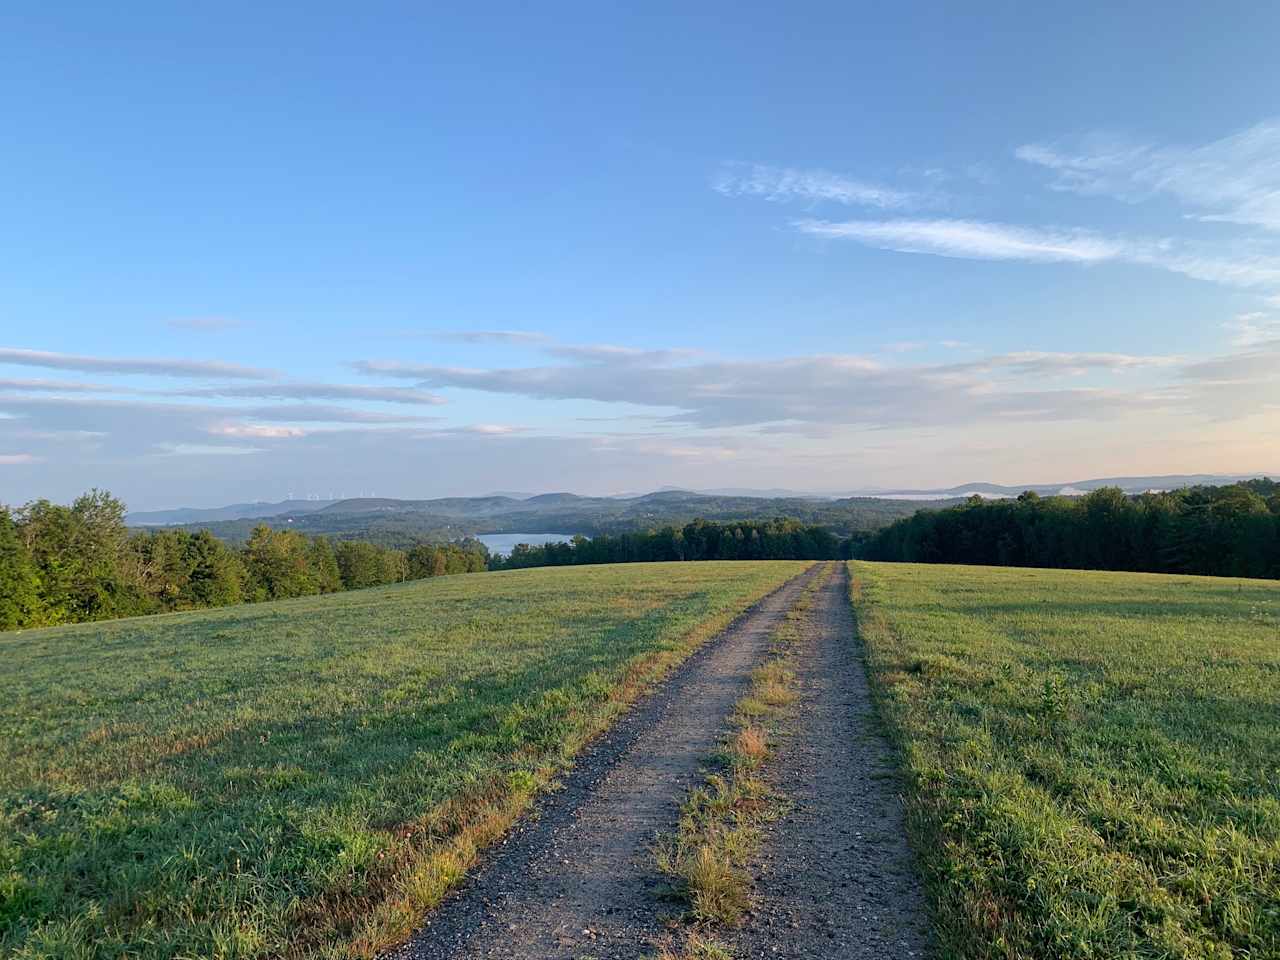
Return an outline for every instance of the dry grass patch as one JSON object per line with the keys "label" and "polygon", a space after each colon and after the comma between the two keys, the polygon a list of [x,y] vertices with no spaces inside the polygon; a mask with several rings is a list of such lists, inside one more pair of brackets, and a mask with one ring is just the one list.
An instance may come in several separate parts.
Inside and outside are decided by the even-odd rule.
{"label": "dry grass patch", "polygon": [[733,960],[733,954],[727,946],[694,929],[689,929],[682,938],[669,938],[659,944],[653,960]]}
{"label": "dry grass patch", "polygon": [[750,763],[755,764],[761,762],[767,757],[769,752],[767,732],[763,726],[752,724],[740,730],[735,738],[733,749],[734,753]]}
{"label": "dry grass patch", "polygon": [[795,700],[798,694],[795,688],[795,677],[793,672],[786,668],[781,659],[772,659],[754,671],[751,697],[759,701],[769,709],[787,706]]}

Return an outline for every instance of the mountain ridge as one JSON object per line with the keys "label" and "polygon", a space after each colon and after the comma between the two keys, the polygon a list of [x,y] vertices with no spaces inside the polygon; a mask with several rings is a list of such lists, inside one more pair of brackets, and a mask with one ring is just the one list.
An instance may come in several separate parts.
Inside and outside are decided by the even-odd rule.
{"label": "mountain ridge", "polygon": [[416,499],[382,498],[352,498],[333,500],[296,500],[247,502],[209,508],[181,508],[130,513],[126,521],[133,526],[159,526],[291,517],[306,515],[349,516],[368,514],[428,513],[442,517],[479,519],[500,514],[535,514],[551,508],[598,508],[608,513],[625,513],[644,506],[688,503],[696,500],[805,502],[813,504],[868,500],[941,501],[962,498],[975,494],[1001,497],[1016,496],[1028,490],[1044,495],[1084,493],[1102,486],[1117,486],[1129,494],[1191,486],[1229,484],[1264,474],[1177,474],[1124,477],[1110,477],[1052,483],[1011,484],[977,481],[949,487],[919,488],[867,488],[838,492],[795,491],[782,488],[715,488],[702,490],[668,487],[641,494],[590,496],[563,491],[521,495],[498,493],[474,497],[447,497]]}

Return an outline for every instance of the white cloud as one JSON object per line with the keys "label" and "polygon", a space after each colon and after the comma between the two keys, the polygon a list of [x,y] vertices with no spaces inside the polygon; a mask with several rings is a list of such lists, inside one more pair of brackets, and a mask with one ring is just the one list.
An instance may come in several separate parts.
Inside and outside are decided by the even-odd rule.
{"label": "white cloud", "polygon": [[1253,225],[1280,231],[1280,120],[1269,120],[1224,138],[1197,146],[1162,146],[1135,143],[1119,138],[1095,133],[1073,146],[1060,144],[1026,144],[1016,151],[1017,158],[1055,171],[1055,188],[1089,194],[1108,194],[1133,202],[1164,193],[1199,211],[1201,219]]}
{"label": "white cloud", "polygon": [[431,336],[439,340],[455,342],[474,343],[539,344],[551,340],[546,334],[538,332],[513,330],[448,330],[431,332]]}
{"label": "white cloud", "polygon": [[1245,254],[1233,258],[1201,255],[1167,239],[1111,237],[1087,230],[1030,228],[995,222],[960,220],[870,220],[830,221],[809,219],[794,221],[795,228],[808,235],[833,239],[849,239],[871,247],[899,252],[979,260],[1091,264],[1118,262],[1143,265],[1225,285],[1245,288],[1280,285],[1280,256]]}
{"label": "white cloud", "polygon": [[1179,372],[1180,376],[1186,380],[1209,384],[1253,384],[1269,386],[1271,395],[1280,400],[1280,340],[1273,339],[1255,344],[1252,348],[1233,354],[1194,361],[1183,366]]}
{"label": "white cloud", "polygon": [[24,378],[6,378],[0,380],[0,390],[12,390],[24,392],[49,393],[131,393],[138,392],[122,387],[100,383]]}
{"label": "white cloud", "polygon": [[476,424],[463,429],[470,432],[482,435],[495,436],[507,436],[521,432],[523,432],[526,428],[511,425],[499,424]]}
{"label": "white cloud", "polygon": [[727,196],[753,196],[777,202],[796,200],[829,201],[854,206],[868,206],[880,208],[906,208],[914,205],[922,199],[915,193],[849,178],[823,170],[772,167],[758,164],[725,164],[713,179],[713,189]]}
{"label": "white cloud", "polygon": [[1055,387],[1054,378],[1115,375],[1120,372],[1173,366],[1177,358],[1103,353],[1066,353],[1028,352],[999,355],[963,363],[892,366],[862,356],[820,355],[767,360],[705,360],[676,364],[667,361],[668,351],[648,351],[645,359],[623,354],[611,361],[599,356],[569,358],[569,362],[516,368],[464,369],[398,361],[367,361],[356,365],[370,375],[416,380],[430,388],[456,387],[541,400],[581,400],[642,406],[666,411],[665,424],[706,429],[787,425],[787,431],[812,433],[815,425],[887,428],[933,424],[954,424],[994,418],[1038,418],[1048,421],[1104,415],[1118,417],[1146,403],[1141,397],[1093,386]]}
{"label": "white cloud", "polygon": [[0,465],[18,465],[31,464],[39,462],[43,459],[27,453],[18,453],[14,454],[0,454]]}
{"label": "white cloud", "polygon": [[[1255,439],[1260,432],[1273,434],[1280,403],[1280,343],[1264,343],[1224,356],[1193,363],[1163,355],[1021,351],[942,363],[893,363],[860,356],[817,355],[735,360],[700,357],[670,363],[670,349],[562,356],[545,350],[542,365],[463,370],[405,361],[363,364],[373,374],[536,400],[578,399],[618,405],[616,425],[573,429],[566,435],[490,422],[451,427],[415,417],[329,423],[342,409],[310,409],[316,425],[295,423],[296,410],[119,398],[0,395],[0,450],[23,451],[32,466],[9,470],[6,497],[75,495],[88,477],[141,507],[281,496],[303,479],[328,489],[376,484],[391,495],[410,497],[491,489],[493,476],[520,474],[527,489],[560,489],[564,476],[579,476],[589,492],[676,485],[721,486],[729,464],[736,483],[833,489],[914,478],[915,485],[975,478],[1011,479],[1029,461],[1052,473],[1151,472],[1159,457],[1208,436],[1229,447],[1241,471],[1267,447]],[[643,421],[626,417],[643,409]]]}
{"label": "white cloud", "polygon": [[969,259],[1091,263],[1120,259],[1125,251],[1122,244],[1087,231],[1077,230],[1052,231],[1018,227],[999,223],[963,220],[857,220],[838,222],[808,219],[794,222],[795,227],[804,233],[821,237],[850,239],[883,249]]}
{"label": "white cloud", "polygon": [[161,444],[158,455],[179,457],[194,456],[239,456],[264,452],[261,448],[231,445],[217,445],[190,443],[179,443],[169,444]]}
{"label": "white cloud", "polygon": [[180,359],[128,358],[107,358],[12,348],[0,348],[0,364],[7,364],[98,373],[139,374],[172,377],[199,378],[268,379],[276,377],[276,372],[241,365],[216,361],[197,361]]}
{"label": "white cloud", "polygon": [[370,401],[414,405],[440,405],[446,402],[444,398],[419,390],[404,388],[382,388],[363,385],[334,384],[311,382],[276,383],[214,387],[170,392],[174,396],[310,400],[314,399]]}
{"label": "white cloud", "polygon": [[1231,344],[1238,346],[1253,346],[1271,341],[1280,341],[1280,316],[1258,311],[1237,314],[1232,320],[1223,323],[1224,328],[1231,334]]}
{"label": "white cloud", "polygon": [[209,433],[220,436],[237,437],[246,437],[272,439],[301,437],[306,435],[306,431],[298,427],[274,425],[228,423],[210,427]]}
{"label": "white cloud", "polygon": [[284,404],[273,406],[254,407],[243,411],[248,417],[279,422],[319,422],[380,424],[425,422],[436,421],[439,417],[373,411],[319,404]]}
{"label": "white cloud", "polygon": [[701,351],[689,349],[646,349],[606,344],[584,345],[565,345],[561,344],[546,348],[546,352],[552,355],[590,363],[621,363],[663,365],[689,360],[703,355]]}
{"label": "white cloud", "polygon": [[1021,376],[1079,376],[1093,371],[1120,372],[1132,370],[1175,366],[1183,362],[1182,358],[1166,355],[1136,355],[1101,352],[1066,352],[1016,351],[938,369],[994,373],[1000,371],[1010,371]]}

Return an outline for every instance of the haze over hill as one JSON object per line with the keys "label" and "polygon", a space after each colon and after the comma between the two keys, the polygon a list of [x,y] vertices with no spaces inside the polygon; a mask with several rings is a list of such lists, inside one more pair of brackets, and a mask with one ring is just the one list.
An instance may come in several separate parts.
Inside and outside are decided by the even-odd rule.
{"label": "haze over hill", "polygon": [[665,504],[697,504],[700,498],[736,501],[780,500],[831,501],[846,499],[890,500],[904,498],[915,500],[943,500],[979,494],[985,496],[1015,496],[1029,489],[1043,495],[1068,495],[1112,485],[1130,493],[1176,489],[1189,486],[1229,484],[1255,475],[1194,474],[1186,475],[1099,478],[1060,482],[1013,485],[977,481],[946,488],[856,489],[840,493],[782,489],[720,488],[693,490],[665,488],[649,493],[595,497],[559,492],[537,494],[500,492],[478,497],[451,497],[422,499],[358,498],[242,503],[216,507],[131,512],[126,519],[131,526],[179,525],[263,518],[296,517],[309,514],[344,515],[409,512],[475,518],[504,515],[537,514],[556,507],[587,509],[612,516],[630,515],[649,506]]}
{"label": "haze over hill", "polygon": [[130,516],[132,526],[155,525],[174,515],[181,517],[179,525],[188,529],[206,529],[231,542],[245,541],[254,526],[263,522],[312,534],[347,539],[371,539],[387,545],[406,546],[421,540],[454,540],[488,533],[546,533],[595,535],[643,530],[701,519],[716,521],[790,518],[822,526],[841,536],[870,532],[919,509],[919,502],[875,497],[825,498],[804,497],[786,498],[716,496],[684,491],[663,491],[630,498],[581,496],[569,493],[546,493],[522,500],[499,496],[405,500],[382,498],[356,498],[326,504],[317,509],[277,511],[275,503],[258,506],[259,517],[226,518],[221,507],[212,511],[210,519],[189,519],[194,511],[181,510]]}

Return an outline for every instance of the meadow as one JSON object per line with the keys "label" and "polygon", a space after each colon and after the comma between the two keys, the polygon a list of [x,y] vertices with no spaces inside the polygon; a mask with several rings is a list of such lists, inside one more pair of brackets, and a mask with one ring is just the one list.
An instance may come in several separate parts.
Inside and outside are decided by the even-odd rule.
{"label": "meadow", "polygon": [[640,690],[758,598],[807,567],[808,563],[678,563],[542,569],[442,578],[319,597],[0,634],[0,954],[16,958],[209,958],[366,956],[402,937],[568,763],[584,741],[604,728]]}
{"label": "meadow", "polygon": [[979,958],[1272,958],[1280,956],[1280,583],[1158,575],[860,562],[853,564],[852,595],[881,713],[903,754],[911,834],[933,896],[940,955]]}

